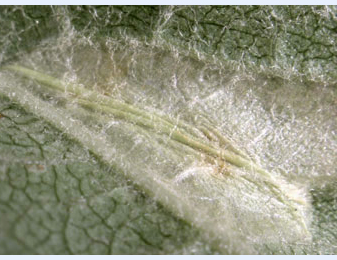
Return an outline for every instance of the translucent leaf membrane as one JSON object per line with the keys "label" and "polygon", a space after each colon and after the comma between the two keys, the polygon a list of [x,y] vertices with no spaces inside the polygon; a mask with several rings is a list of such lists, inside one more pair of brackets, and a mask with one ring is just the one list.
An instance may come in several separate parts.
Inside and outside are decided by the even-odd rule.
{"label": "translucent leaf membrane", "polygon": [[[90,48],[79,56],[73,51],[72,61],[84,57],[82,62],[72,63],[52,51],[47,54],[51,57],[58,57],[57,63],[64,63],[63,71],[52,73],[61,79],[44,74],[41,63],[49,63],[39,58],[40,50],[23,59],[22,63],[28,67],[18,65],[3,67],[11,72],[3,72],[1,92],[28,110],[43,118],[91,151],[109,165],[129,178],[156,200],[177,215],[202,231],[204,239],[223,253],[260,253],[268,247],[277,252],[310,242],[310,201],[307,197],[304,186],[298,187],[279,174],[262,169],[268,166],[268,162],[254,153],[253,149],[243,149],[245,143],[231,133],[237,131],[243,119],[239,116],[225,128],[225,114],[233,112],[221,109],[227,102],[240,97],[234,92],[230,93],[232,85],[226,86],[218,71],[183,57],[175,57],[166,52],[161,54],[155,47],[149,57],[144,58],[145,52],[137,55],[133,54],[117,66],[124,68],[124,74],[115,82],[108,80],[115,75],[108,73],[107,83],[99,86],[89,84],[97,75],[89,70],[85,78],[83,68],[78,69],[77,64],[85,64],[85,59],[92,54]],[[119,62],[114,56],[125,56],[131,54],[111,51],[105,54],[111,57],[101,69],[109,69]],[[226,82],[233,82],[238,76],[231,73],[226,77]],[[188,64],[199,69],[193,73]],[[221,91],[229,91],[227,95]],[[232,132],[227,130],[233,126]],[[242,115],[249,112],[241,111]],[[237,145],[232,139],[238,140]],[[153,63],[152,68],[147,63]]]}
{"label": "translucent leaf membrane", "polygon": [[[225,161],[223,166],[204,162],[200,156],[196,157],[191,153],[179,158],[174,151],[182,147],[166,147],[171,140],[169,134],[162,144],[155,137],[156,132],[150,134],[138,129],[131,122],[123,123],[116,121],[110,126],[109,133],[95,131],[86,126],[83,119],[77,119],[69,114],[66,108],[56,108],[51,104],[36,97],[17,83],[15,88],[11,85],[3,86],[2,91],[25,108],[52,123],[56,127],[72,138],[79,142],[114,168],[122,172],[162,204],[179,216],[202,230],[207,240],[225,252],[234,253],[240,252],[255,253],[261,244],[276,245],[286,238],[288,242],[305,241],[311,236],[307,227],[308,217],[307,213],[308,207],[306,199],[296,188],[286,184],[280,177],[273,178],[272,176],[259,172],[249,165],[242,171],[240,165],[232,165]],[[235,241],[241,241],[238,246]]]}

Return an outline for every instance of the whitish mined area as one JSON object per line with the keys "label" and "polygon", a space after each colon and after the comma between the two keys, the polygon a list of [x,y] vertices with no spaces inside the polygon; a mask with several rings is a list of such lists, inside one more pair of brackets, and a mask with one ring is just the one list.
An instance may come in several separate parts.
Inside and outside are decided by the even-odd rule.
{"label": "whitish mined area", "polygon": [[[215,46],[209,37],[215,32],[207,28],[209,20],[206,16],[215,10],[161,8],[156,22],[151,21],[151,38],[146,30],[141,38],[121,29],[119,37],[104,34],[99,27],[88,25],[83,31],[74,10],[56,7],[52,12],[58,15],[58,33],[41,41],[20,56],[8,60],[0,68],[0,231],[0,253],[149,254],[205,254],[336,253],[337,236],[335,211],[337,140],[336,136],[337,94],[331,79],[335,75],[330,70],[320,78],[317,63],[311,65],[316,70],[306,76],[289,68],[289,78],[285,77],[285,64],[270,63],[271,54],[262,48],[263,41],[255,40],[256,46],[246,49],[252,55],[242,62],[234,63],[230,61],[236,54],[229,52],[229,41],[233,35],[226,31],[228,42],[220,38]],[[269,21],[272,25],[287,15],[278,10]],[[183,47],[187,32],[184,27],[194,27],[188,46]],[[241,42],[242,48],[250,45],[250,37],[259,37],[256,31],[246,34],[247,43]],[[95,21],[101,17],[89,8],[87,13]],[[262,69],[267,64],[272,64],[273,69]],[[221,53],[227,53],[228,60],[222,58]],[[280,40],[275,46],[285,47]],[[233,22],[235,30],[242,26]],[[185,17],[181,23],[177,22],[178,17]],[[199,21],[204,13],[204,24]],[[190,19],[200,22],[193,25]],[[240,19],[245,21],[246,12]],[[121,10],[120,21],[124,19]]]}
{"label": "whitish mined area", "polygon": [[[81,86],[75,87],[70,83],[59,81],[55,78],[47,78],[43,75],[19,66],[10,66],[3,69],[14,71],[13,75],[3,74],[2,93],[29,111],[51,123],[69,137],[77,141],[87,149],[130,179],[158,202],[186,221],[201,230],[205,240],[222,253],[256,253],[264,247],[276,247],[285,241],[291,244],[310,242],[310,203],[306,197],[303,187],[297,187],[288,183],[281,176],[254,168],[252,163],[244,167],[229,160],[219,154],[212,154],[174,139],[176,129],[180,129],[179,120],[190,121],[196,132],[200,129],[221,129],[221,119],[214,120],[211,113],[231,113],[231,111],[221,111],[221,107],[229,101],[224,94],[212,94],[222,90],[217,86],[211,86],[212,81],[196,79],[202,84],[198,84],[192,79],[184,77],[184,84],[190,84],[196,88],[189,93],[188,86],[179,86],[165,81],[165,76],[158,73],[156,77],[164,79],[164,84],[159,88],[158,83],[125,81],[124,89],[120,90],[120,97],[126,92],[134,97],[145,99],[148,94],[153,102],[133,102],[139,107],[144,107],[149,113],[151,122],[159,127],[151,128],[147,125],[140,124],[126,116],[122,121],[114,114],[101,114],[99,110],[93,112],[84,110],[77,105],[87,97],[91,104],[98,106],[110,92],[106,88],[100,97],[99,90],[87,93]],[[173,127],[168,131],[163,131],[159,121],[152,115],[158,110],[172,117]],[[208,143],[215,143],[215,149],[227,151],[229,143],[221,143],[221,138],[210,131],[203,139],[209,138]],[[198,103],[190,102],[183,102],[184,95],[179,96],[173,89],[186,87],[189,98],[198,99]],[[21,81],[16,79],[21,74],[36,81]],[[140,71],[146,66],[144,57],[138,66]],[[161,91],[151,95],[145,92],[155,88]],[[32,63],[36,54],[28,58],[37,70],[39,66]],[[166,54],[162,59],[175,59]],[[202,87],[207,88],[205,98]],[[247,156],[247,161],[256,160]],[[110,103],[103,103],[108,109]],[[46,86],[53,90],[50,94]],[[60,95],[58,95],[56,87],[59,87]],[[128,83],[132,86],[128,92]],[[150,105],[157,109],[152,111]],[[173,75],[179,80],[179,75]],[[115,106],[114,111],[120,111]],[[147,119],[141,118],[141,123]],[[79,77],[74,73],[73,78]],[[199,137],[195,134],[195,141]]]}

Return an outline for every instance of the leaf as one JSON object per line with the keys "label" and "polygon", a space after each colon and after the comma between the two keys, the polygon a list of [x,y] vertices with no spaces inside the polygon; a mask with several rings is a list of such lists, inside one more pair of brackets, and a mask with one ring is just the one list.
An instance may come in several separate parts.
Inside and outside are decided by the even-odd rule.
{"label": "leaf", "polygon": [[[0,253],[84,254],[265,253],[336,253],[336,222],[335,214],[336,138],[335,125],[336,111],[334,34],[335,28],[334,7],[133,7],[3,7],[1,19],[1,64],[12,62],[30,69],[23,79],[19,74],[0,71]],[[39,70],[46,82],[32,75]],[[22,75],[23,68],[10,67]],[[74,91],[73,86],[79,86],[81,91]],[[119,104],[112,108],[112,99]]]}

